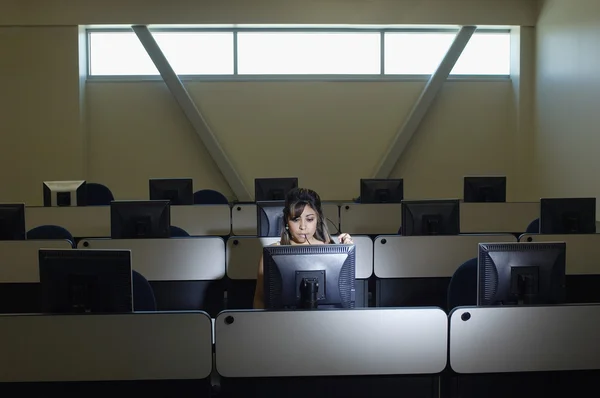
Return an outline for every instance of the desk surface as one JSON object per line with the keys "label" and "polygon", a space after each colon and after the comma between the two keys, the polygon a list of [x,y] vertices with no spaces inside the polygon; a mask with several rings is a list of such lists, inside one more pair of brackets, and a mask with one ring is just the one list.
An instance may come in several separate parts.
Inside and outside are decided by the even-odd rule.
{"label": "desk surface", "polygon": [[216,367],[220,375],[228,377],[339,376],[421,374],[437,374],[445,368],[447,361],[447,315],[439,308],[406,309],[373,309],[306,311],[224,311],[215,320]]}
{"label": "desk surface", "polygon": [[0,369],[0,382],[87,381],[202,379],[208,377],[212,369],[212,329],[210,316],[203,312],[183,312],[179,313],[141,313],[109,315],[0,315],[0,352],[5,364]]}

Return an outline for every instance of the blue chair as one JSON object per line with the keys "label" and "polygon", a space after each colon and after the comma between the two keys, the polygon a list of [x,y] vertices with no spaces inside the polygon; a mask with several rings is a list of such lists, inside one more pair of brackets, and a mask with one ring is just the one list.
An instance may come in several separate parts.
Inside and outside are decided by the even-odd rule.
{"label": "blue chair", "polygon": [[208,189],[205,189],[194,192],[194,204],[229,204],[228,199],[221,193],[215,190]]}
{"label": "blue chair", "polygon": [[188,232],[183,229],[179,227],[171,225],[170,228],[170,237],[188,237],[190,236]]}
{"label": "blue chair", "polygon": [[534,234],[539,234],[540,232],[540,227],[539,218],[534,220],[527,226],[525,233]]}
{"label": "blue chair", "polygon": [[477,305],[477,274],[478,258],[472,258],[463,263],[455,272],[452,277],[448,287],[447,308],[449,314],[453,310],[451,309],[461,306],[473,306]]}
{"label": "blue chair", "polygon": [[28,240],[63,240],[65,239],[70,241],[73,246],[74,242],[74,239],[72,235],[68,230],[63,227],[56,225],[42,225],[33,228],[27,231],[26,238]]}
{"label": "blue chair", "polygon": [[96,183],[86,183],[86,189],[87,193],[86,200],[88,206],[98,206],[109,205],[114,199],[113,195],[109,188],[102,184]]}
{"label": "blue chair", "polygon": [[134,311],[156,311],[157,307],[154,293],[153,289],[150,284],[147,280],[143,275],[136,271],[132,270],[133,303]]}

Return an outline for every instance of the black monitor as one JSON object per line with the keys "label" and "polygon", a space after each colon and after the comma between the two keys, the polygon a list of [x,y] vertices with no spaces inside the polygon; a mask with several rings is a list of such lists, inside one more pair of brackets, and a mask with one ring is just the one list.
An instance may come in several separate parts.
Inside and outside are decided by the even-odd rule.
{"label": "black monitor", "polygon": [[291,190],[298,187],[298,178],[294,177],[287,178],[255,178],[255,202],[264,201],[272,201],[285,200],[286,194]]}
{"label": "black monitor", "polygon": [[317,245],[278,245],[263,247],[264,286],[265,309],[308,309],[331,308],[355,308],[355,245],[325,244]]}
{"label": "black monitor", "polygon": [[506,176],[466,176],[464,179],[464,194],[463,198],[464,202],[506,202]]}
{"label": "black monitor", "polygon": [[403,236],[450,235],[458,235],[460,232],[459,199],[444,199],[442,200],[425,200],[403,201],[401,208],[402,216],[401,227]]}
{"label": "black monitor", "polygon": [[111,239],[117,239],[158,238],[170,238],[170,203],[168,200],[146,201],[141,200],[139,201],[112,201],[110,206],[111,218]]}
{"label": "black monitor", "polygon": [[40,249],[39,254],[39,272],[41,291],[42,311],[46,313],[127,313],[133,311],[131,256],[130,250],[76,250],[54,249]]}
{"label": "black monitor", "polygon": [[174,178],[170,179],[149,179],[149,200],[169,200],[171,205],[194,205],[193,190],[193,180],[190,178]]}
{"label": "black monitor", "polygon": [[262,201],[257,203],[257,236],[262,237],[277,237],[281,236],[282,228],[284,227],[283,212],[285,201]]}
{"label": "black monitor", "polygon": [[540,234],[592,234],[596,233],[596,198],[542,198],[540,201]]}
{"label": "black monitor", "polygon": [[52,207],[57,206],[61,207],[76,206],[85,206],[87,202],[87,185],[85,180],[78,180],[76,181],[47,181],[43,182],[43,205],[46,207]]}
{"label": "black monitor", "polygon": [[25,206],[22,202],[18,204],[0,204],[0,240],[26,240],[25,212]]}
{"label": "black monitor", "polygon": [[566,294],[565,280],[566,244],[561,242],[510,243],[480,243],[478,258],[478,305],[486,306],[495,305],[551,305],[564,303]]}
{"label": "black monitor", "polygon": [[403,199],[403,179],[360,179],[360,203],[400,203]]}

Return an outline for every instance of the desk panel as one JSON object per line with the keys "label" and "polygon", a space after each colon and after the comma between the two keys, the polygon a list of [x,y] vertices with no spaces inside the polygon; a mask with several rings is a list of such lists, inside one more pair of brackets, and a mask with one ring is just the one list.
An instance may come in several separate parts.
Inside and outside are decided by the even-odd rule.
{"label": "desk panel", "polygon": [[575,234],[555,235],[533,234],[523,234],[519,239],[520,242],[566,242],[566,273],[572,275],[600,274],[600,234]]}
{"label": "desk panel", "polygon": [[442,310],[435,308],[409,309],[374,309],[306,311],[225,311],[216,318],[216,368],[223,377],[338,376],[420,374],[437,374],[445,368],[447,361],[447,316]]}
{"label": "desk panel", "polygon": [[[258,266],[263,247],[267,246],[279,241],[280,239],[276,237],[261,238],[249,236],[232,236],[227,240],[226,261],[227,276],[232,279],[245,280],[256,279]],[[367,279],[372,275],[373,269],[373,243],[370,237],[366,236],[357,236],[353,235],[352,237],[356,247],[356,279]],[[334,240],[339,243],[338,236],[333,236]]]}
{"label": "desk panel", "polygon": [[110,315],[0,315],[0,355],[7,365],[0,368],[0,382],[88,381],[204,379],[210,375],[212,368],[212,327],[210,317],[204,312],[186,312],[182,313],[141,313]]}
{"label": "desk panel", "polygon": [[[452,369],[458,373],[493,373],[516,372],[583,370],[600,369],[600,346],[597,340],[600,333],[600,305],[584,305],[582,306],[512,307],[460,307],[450,314],[450,362]],[[462,319],[467,312],[471,317]]]}
{"label": "desk panel", "polygon": [[231,211],[229,205],[225,204],[217,205],[203,205],[181,206],[170,206],[171,218],[171,225],[182,228],[192,236],[213,235],[222,236],[229,235],[231,230]]}
{"label": "desk panel", "polygon": [[384,234],[397,234],[401,224],[401,204],[371,204],[349,203],[342,203],[340,206],[340,228],[342,232],[353,234],[375,235]]}
{"label": "desk panel", "polygon": [[478,256],[478,244],[486,242],[516,242],[514,235],[503,234],[495,235],[466,235],[444,236],[378,236],[374,242],[374,273],[379,278],[407,278],[430,277],[451,277],[459,266],[466,261]]}
{"label": "desk panel", "polygon": [[21,241],[0,241],[0,283],[39,283],[39,250],[43,248],[54,249],[72,249],[71,243],[66,240],[25,240]]}
{"label": "desk panel", "polygon": [[[257,236],[257,213],[256,204],[238,204],[233,206],[231,210],[232,230],[232,235],[239,236]],[[339,230],[340,226],[339,207],[336,203],[323,203],[322,207],[324,215],[328,220],[327,224],[331,234],[336,234]]]}
{"label": "desk panel", "polygon": [[460,202],[460,229],[461,233],[520,233],[525,232],[528,225],[540,216],[540,206],[539,202],[509,202],[487,203],[470,203]]}
{"label": "desk panel", "polygon": [[26,207],[25,211],[26,225],[26,229],[29,230],[37,226],[44,225],[58,225],[64,227],[75,237],[110,237],[110,206],[91,206],[75,207]]}
{"label": "desk panel", "polygon": [[131,250],[132,268],[140,273],[151,281],[176,281],[215,280],[222,279],[225,274],[225,243],[221,237],[187,237],[185,238],[150,239],[89,239],[81,240],[78,244],[78,249],[126,249]]}

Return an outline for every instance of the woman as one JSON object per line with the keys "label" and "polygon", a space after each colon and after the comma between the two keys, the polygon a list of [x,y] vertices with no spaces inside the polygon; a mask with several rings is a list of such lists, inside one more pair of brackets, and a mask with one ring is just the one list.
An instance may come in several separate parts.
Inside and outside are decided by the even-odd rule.
{"label": "woman", "polygon": [[[289,245],[296,245],[335,244],[328,230],[325,218],[322,211],[320,197],[315,191],[304,188],[295,188],[287,193],[283,212],[284,228],[281,235],[280,241],[274,244]],[[254,299],[254,309],[260,309],[264,308],[264,290],[263,259],[262,254],[259,263],[256,287]],[[344,233],[339,236],[339,240],[341,244],[354,244],[351,237],[348,233]]]}

